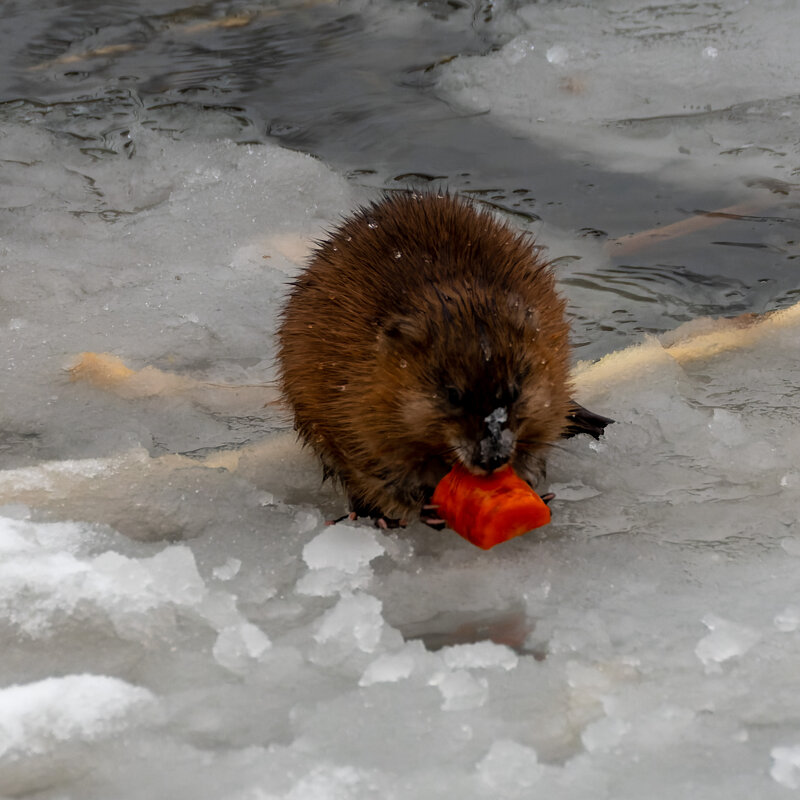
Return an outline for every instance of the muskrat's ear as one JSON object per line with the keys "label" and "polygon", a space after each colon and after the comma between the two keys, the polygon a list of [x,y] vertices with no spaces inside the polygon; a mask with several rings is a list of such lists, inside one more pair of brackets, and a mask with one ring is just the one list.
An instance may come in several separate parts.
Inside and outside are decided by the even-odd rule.
{"label": "muskrat's ear", "polygon": [[511,292],[506,297],[509,315],[509,319],[516,323],[517,327],[522,330],[528,329],[535,331],[538,329],[540,321],[537,309],[533,307],[519,294]]}
{"label": "muskrat's ear", "polygon": [[382,328],[383,336],[392,341],[399,341],[408,338],[413,332],[414,326],[412,322],[408,317],[400,316],[394,316],[389,318],[383,323]]}
{"label": "muskrat's ear", "polygon": [[405,349],[419,346],[424,343],[425,332],[420,327],[419,323],[409,317],[401,315],[396,315],[387,318],[383,323],[378,334],[378,344],[379,350],[388,352],[400,348]]}

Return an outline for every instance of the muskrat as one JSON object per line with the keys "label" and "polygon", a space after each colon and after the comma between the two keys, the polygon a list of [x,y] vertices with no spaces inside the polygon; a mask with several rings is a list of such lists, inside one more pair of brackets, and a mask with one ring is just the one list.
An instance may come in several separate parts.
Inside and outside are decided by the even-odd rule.
{"label": "muskrat", "polygon": [[582,432],[598,437],[609,420],[586,411],[571,400],[569,328],[551,268],[529,236],[515,231],[489,211],[462,197],[443,193],[394,193],[354,213],[316,247],[304,272],[294,282],[281,318],[278,359],[283,395],[293,411],[298,435],[319,455],[325,476],[338,479],[348,494],[352,516],[371,516],[384,525],[418,512],[426,522],[441,522],[422,512],[438,483],[457,459],[475,473],[489,473],[510,461],[517,473],[535,487],[543,474],[547,449],[560,438]]}

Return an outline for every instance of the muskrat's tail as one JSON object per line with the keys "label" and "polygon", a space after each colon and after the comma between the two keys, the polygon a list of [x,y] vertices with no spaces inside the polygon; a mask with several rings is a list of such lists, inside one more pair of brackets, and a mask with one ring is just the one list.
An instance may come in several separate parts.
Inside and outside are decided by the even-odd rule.
{"label": "muskrat's tail", "polygon": [[583,407],[573,400],[567,417],[568,424],[562,434],[562,438],[570,438],[579,434],[587,434],[598,440],[603,433],[606,426],[613,423],[614,420],[601,415],[596,414]]}

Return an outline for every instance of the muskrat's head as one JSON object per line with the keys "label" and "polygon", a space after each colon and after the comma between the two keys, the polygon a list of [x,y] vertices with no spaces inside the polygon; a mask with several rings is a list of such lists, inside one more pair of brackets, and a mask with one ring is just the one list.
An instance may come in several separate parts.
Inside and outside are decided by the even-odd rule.
{"label": "muskrat's head", "polygon": [[393,417],[401,439],[421,454],[449,465],[458,461],[475,473],[489,473],[512,461],[523,473],[563,431],[569,402],[568,371],[568,328],[563,316],[563,302],[553,293],[554,307],[534,308],[517,295],[467,286],[459,286],[446,289],[431,287],[435,298],[422,309],[388,318],[378,337],[378,378],[392,391]]}

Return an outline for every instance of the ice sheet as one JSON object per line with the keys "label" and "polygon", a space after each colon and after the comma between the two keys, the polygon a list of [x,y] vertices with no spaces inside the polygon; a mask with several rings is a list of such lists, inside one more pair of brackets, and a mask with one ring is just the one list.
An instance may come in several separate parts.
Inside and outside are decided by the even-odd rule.
{"label": "ice sheet", "polygon": [[[573,441],[552,460],[552,480],[585,487],[553,502],[554,520],[549,529],[483,553],[453,534],[418,529],[387,534],[362,526],[326,527],[322,515],[299,505],[284,522],[264,518],[263,527],[202,534],[184,544],[135,543],[101,527],[27,521],[21,508],[3,527],[4,579],[3,627],[15,657],[4,662],[4,685],[20,681],[34,662],[43,676],[98,663],[119,681],[145,687],[161,716],[157,727],[132,725],[125,755],[92,775],[50,771],[48,781],[77,780],[83,797],[100,797],[113,786],[124,796],[134,773],[149,791],[208,797],[444,797],[455,787],[465,797],[528,797],[534,789],[558,798],[611,797],[777,797],[797,783],[797,690],[796,560],[800,545],[796,511],[800,484],[793,466],[798,447],[792,392],[799,376],[791,358],[800,332],[795,313],[755,329],[707,325],[662,344],[656,340],[578,372],[582,399],[619,417],[601,444]],[[433,651],[401,634],[450,610],[476,619],[520,602],[515,628],[506,618],[471,631],[467,622],[451,629],[452,643]],[[41,769],[31,759],[15,766],[12,786],[39,787]],[[84,718],[67,712],[67,739],[75,745]],[[324,591],[308,592],[309,579],[325,575]],[[79,479],[97,480],[98,471],[86,467]],[[211,741],[232,751],[210,756]],[[52,477],[52,464],[30,469]],[[146,500],[146,481],[131,490]],[[33,746],[23,731],[18,747]],[[217,514],[230,515],[222,498]],[[124,467],[106,463],[107,474]]]}
{"label": "ice sheet", "polygon": [[[800,555],[797,311],[752,329],[706,322],[578,371],[579,400],[618,420],[599,443],[576,438],[554,452],[548,476],[558,493],[548,527],[484,553],[454,534],[413,525],[406,531],[377,532],[367,525],[325,526],[342,506],[276,408],[224,403],[208,387],[227,382],[269,387],[275,313],[294,264],[284,243],[319,233],[359,197],[321,162],[273,147],[185,141],[145,129],[134,130],[134,157],[97,157],[41,128],[9,125],[0,134],[10,189],[0,210],[3,378],[0,558],[0,708],[14,708],[0,719],[0,796],[38,791],[41,798],[197,798],[241,800],[328,798],[642,798],[782,798],[800,782],[798,559]],[[71,380],[65,369],[84,350],[114,353],[134,370],[152,366],[190,381],[193,391],[120,394],[110,385]]]}

